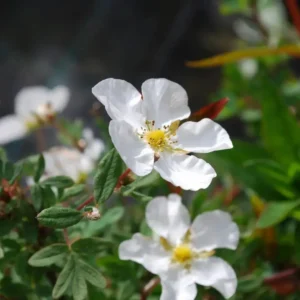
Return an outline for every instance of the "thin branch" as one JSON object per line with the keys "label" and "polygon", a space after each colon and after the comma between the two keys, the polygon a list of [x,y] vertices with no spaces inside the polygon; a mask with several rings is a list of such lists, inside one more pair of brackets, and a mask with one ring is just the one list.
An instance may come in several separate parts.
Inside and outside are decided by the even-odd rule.
{"label": "thin branch", "polygon": [[155,288],[156,286],[160,284],[160,278],[158,277],[154,277],[156,278],[151,279],[144,287],[141,293],[141,295],[140,300],[146,300],[147,298],[152,292]]}
{"label": "thin branch", "polygon": [[299,36],[300,34],[300,11],[298,5],[297,0],[285,0],[287,8],[289,12],[294,25],[298,33]]}
{"label": "thin branch", "polygon": [[64,238],[67,245],[70,246],[70,242],[67,229],[65,228],[64,227],[63,232]]}
{"label": "thin branch", "polygon": [[131,171],[132,170],[128,168],[128,169],[125,170],[123,174],[122,173],[118,180],[118,182],[116,186],[116,189],[122,188],[121,187],[123,184],[125,179],[127,178]]}
{"label": "thin branch", "polygon": [[78,212],[79,211],[87,205],[91,204],[94,200],[94,196],[93,195],[91,196],[85,201],[77,207]]}
{"label": "thin branch", "polygon": [[36,140],[38,152],[42,153],[42,152],[46,150],[47,143],[46,142],[45,136],[43,132],[42,128],[38,128],[40,129],[37,129],[35,134],[36,136]]}

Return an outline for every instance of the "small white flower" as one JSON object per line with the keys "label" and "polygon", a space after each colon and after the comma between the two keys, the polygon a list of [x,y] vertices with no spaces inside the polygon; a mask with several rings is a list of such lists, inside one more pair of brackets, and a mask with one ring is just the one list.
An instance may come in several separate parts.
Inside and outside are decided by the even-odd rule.
{"label": "small white flower", "polygon": [[75,182],[85,181],[89,173],[93,170],[94,166],[94,162],[87,156],[82,153],[76,149],[71,149],[64,147],[54,147],[49,150],[43,153],[45,160],[45,174],[42,178],[48,178],[50,177],[62,175],[71,177]]}
{"label": "small white flower", "polygon": [[187,209],[181,202],[181,197],[176,194],[171,194],[168,198],[164,197],[156,197],[147,205],[146,212],[146,220],[148,225],[160,239],[149,238],[137,233],[133,235],[132,239],[121,243],[119,250],[119,255],[122,260],[131,260],[141,264],[149,271],[157,275],[161,278],[163,290],[160,300],[193,300],[196,296],[196,288],[195,283],[205,286],[211,286],[218,290],[225,298],[229,298],[235,293],[237,284],[236,274],[229,264],[220,258],[213,256],[215,249],[221,248],[236,249],[239,239],[239,230],[236,224],[232,221],[231,217],[228,213],[218,210],[204,213],[196,217],[192,225],[190,222],[190,217]]}
{"label": "small white flower", "polygon": [[104,151],[105,147],[105,146],[102,140],[100,139],[95,138],[94,135],[93,131],[89,128],[85,128],[82,135],[85,143],[84,152],[84,154],[91,158],[92,160],[97,161],[99,158],[101,153]]}
{"label": "small white flower", "polygon": [[142,84],[142,95],[130,84],[126,81],[114,79],[106,79],[97,84],[92,90],[93,93],[104,106],[112,120],[109,125],[109,132],[116,148],[127,165],[137,176],[143,176],[148,174],[154,169],[159,172],[162,177],[176,186],[189,190],[198,190],[202,188],[207,188],[216,174],[213,168],[203,160],[186,154],[190,152],[203,153],[232,148],[232,143],[227,133],[220,125],[209,119],[204,119],[198,122],[187,122],[179,126],[180,120],[186,119],[190,114],[187,95],[185,91],[180,85],[166,79],[149,79]]}
{"label": "small white flower", "polygon": [[61,86],[51,89],[41,86],[25,87],[16,95],[15,102],[15,115],[8,115],[0,119],[0,144],[5,144],[23,137],[31,130],[48,121],[55,117],[55,114],[64,110],[68,103],[70,94],[68,88]]}

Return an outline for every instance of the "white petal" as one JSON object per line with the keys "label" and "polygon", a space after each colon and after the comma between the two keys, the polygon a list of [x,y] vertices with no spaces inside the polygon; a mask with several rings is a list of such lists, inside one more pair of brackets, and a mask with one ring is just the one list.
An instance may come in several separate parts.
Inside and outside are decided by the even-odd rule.
{"label": "white petal", "polygon": [[194,280],[199,284],[205,286],[211,286],[218,290],[225,298],[229,298],[234,295],[237,285],[237,280],[235,272],[229,264],[223,260],[219,258],[215,257],[211,257],[204,260],[197,260],[192,262],[191,268],[191,272],[194,276]]}
{"label": "white petal", "polygon": [[158,161],[154,165],[154,169],[166,180],[172,183],[173,185],[178,186],[186,190],[191,190],[196,191],[200,189],[204,189],[208,187],[215,176],[216,178],[216,174],[213,168],[207,163],[203,160],[195,157],[196,156],[180,155],[166,153],[162,153]]}
{"label": "white petal", "polygon": [[154,162],[154,153],[150,146],[141,140],[135,133],[133,128],[128,124],[124,121],[118,121],[112,120],[109,125],[109,132],[113,143],[123,160],[126,164],[136,175],[140,176],[144,176],[148,174],[152,171]]}
{"label": "white petal", "polygon": [[87,146],[85,149],[84,153],[93,160],[97,160],[102,152],[103,152],[105,147],[103,141],[99,139],[96,139],[87,144]]}
{"label": "white petal", "polygon": [[70,92],[68,88],[64,86],[58,86],[50,90],[51,89],[48,90],[49,94],[49,100],[48,100],[52,105],[53,110],[56,112],[62,112],[67,106],[69,102],[70,96]]}
{"label": "white petal", "polygon": [[182,285],[178,286],[169,281],[163,281],[161,282],[162,286],[162,293],[160,299],[161,300],[193,300],[196,298],[197,294],[197,288],[195,284],[192,284],[185,286]]}
{"label": "white petal", "polygon": [[171,194],[167,197],[157,197],[150,201],[147,206],[146,211],[146,217],[147,223],[152,230],[158,235],[165,238],[174,245],[180,242],[181,238],[185,235],[190,226],[190,216],[188,211],[185,206],[181,202],[181,197],[176,194]]}
{"label": "white petal", "polygon": [[142,103],[141,94],[136,90],[134,86],[127,82],[122,80],[110,78],[100,82],[92,88],[92,92],[97,99],[104,105],[109,116],[114,120],[124,120],[130,124],[138,126],[145,125],[141,124],[141,115]]}
{"label": "white petal", "polygon": [[132,239],[122,242],[119,247],[119,256],[121,260],[131,260],[143,265],[147,270],[154,274],[162,274],[166,273],[169,267],[170,261],[170,257],[166,251],[157,243],[150,238],[146,237],[138,233],[133,235]]}
{"label": "white petal", "polygon": [[207,212],[197,216],[193,223],[191,227],[191,241],[194,247],[200,251],[204,250],[209,251],[218,248],[223,248],[236,249],[239,239],[239,230],[237,225],[232,220],[230,214],[219,210],[214,210],[216,211]]}
{"label": "white petal", "polygon": [[21,116],[26,119],[32,117],[32,113],[37,111],[37,107],[41,104],[45,104],[49,102],[49,89],[43,86],[33,86],[31,87],[26,87],[20,90],[16,96],[15,99],[15,111],[18,116]]}
{"label": "white petal", "polygon": [[176,83],[163,78],[158,79],[150,79],[144,82],[142,86],[143,102],[146,111],[146,115],[148,120],[155,120],[155,127],[160,127],[164,124],[169,123],[173,121],[185,119],[190,115],[190,110],[188,106],[188,97],[186,92],[180,85]]}
{"label": "white petal", "polygon": [[23,137],[27,134],[27,130],[24,121],[19,117],[15,115],[7,115],[9,116],[5,116],[0,119],[0,145],[2,145],[19,139]]}
{"label": "white petal", "polygon": [[233,147],[232,143],[228,134],[222,127],[213,121],[207,118],[197,122],[186,122],[179,127],[177,131],[177,136],[179,147],[185,150],[190,152],[207,153],[214,151],[219,150],[229,149]]}

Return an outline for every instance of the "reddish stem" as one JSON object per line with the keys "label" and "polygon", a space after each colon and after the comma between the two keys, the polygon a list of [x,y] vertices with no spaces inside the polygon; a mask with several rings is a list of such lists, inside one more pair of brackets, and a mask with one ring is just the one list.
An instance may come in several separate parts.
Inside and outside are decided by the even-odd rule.
{"label": "reddish stem", "polygon": [[65,228],[64,227],[63,232],[64,238],[67,245],[70,246],[70,242],[67,229]]}
{"label": "reddish stem", "polygon": [[156,278],[151,279],[145,286],[142,291],[141,294],[140,300],[146,300],[147,298],[152,292],[157,285],[160,284],[160,278],[156,277]]}
{"label": "reddish stem", "polygon": [[94,197],[93,195],[91,196],[85,201],[77,207],[77,211],[78,209],[79,211],[87,205],[88,205],[94,201]]}
{"label": "reddish stem", "polygon": [[290,14],[294,25],[298,33],[299,36],[300,34],[300,12],[297,4],[297,0],[284,0],[286,1],[286,5]]}
{"label": "reddish stem", "polygon": [[128,169],[125,170],[123,174],[122,173],[118,180],[116,187],[116,189],[122,188],[121,187],[123,184],[125,179],[127,178],[131,171],[132,170],[128,168]]}

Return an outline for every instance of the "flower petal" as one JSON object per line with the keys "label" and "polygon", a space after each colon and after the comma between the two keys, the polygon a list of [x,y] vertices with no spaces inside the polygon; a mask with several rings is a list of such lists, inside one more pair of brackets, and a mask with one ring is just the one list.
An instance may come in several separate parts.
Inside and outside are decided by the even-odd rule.
{"label": "flower petal", "polygon": [[51,90],[50,88],[48,91],[49,95],[49,99],[48,102],[52,104],[52,107],[55,112],[62,112],[67,106],[69,102],[70,96],[70,92],[68,88],[64,86],[56,86],[56,87]]}
{"label": "flower petal", "polygon": [[110,78],[100,82],[92,88],[92,92],[97,99],[104,105],[109,116],[114,120],[124,120],[130,124],[138,126],[145,125],[141,123],[142,116],[141,118],[142,101],[141,94],[136,90],[134,86],[127,82],[122,80]]}
{"label": "flower petal", "polygon": [[144,107],[146,112],[147,120],[155,120],[155,127],[160,127],[164,124],[172,122],[177,120],[181,120],[187,118],[190,114],[190,110],[188,106],[188,97],[186,92],[180,85],[176,83],[163,78],[158,79],[150,79],[144,82],[142,86],[143,102]]}
{"label": "flower petal", "polygon": [[177,131],[177,136],[179,147],[185,150],[190,152],[207,153],[214,151],[219,150],[229,149],[233,147],[232,143],[228,134],[220,125],[209,119],[206,118],[198,122],[186,122],[179,127]]}
{"label": "flower petal", "polygon": [[188,211],[185,206],[181,202],[181,197],[176,194],[171,194],[167,197],[157,197],[150,201],[147,206],[146,211],[146,217],[147,223],[154,232],[160,236],[165,238],[174,245],[176,245],[183,238],[190,226],[190,216]]}
{"label": "flower petal", "polygon": [[181,285],[179,286],[169,281],[163,281],[161,282],[162,286],[162,293],[160,299],[161,300],[193,300],[196,298],[197,294],[197,288],[195,284],[191,284],[186,286]]}
{"label": "flower petal", "polygon": [[211,286],[218,290],[225,298],[229,298],[234,295],[237,285],[237,280],[235,272],[229,264],[220,258],[216,257],[211,257],[206,259],[193,261],[191,267],[191,272],[193,275],[195,282],[201,285],[206,286]]}
{"label": "flower petal", "polygon": [[140,139],[134,132],[132,127],[124,121],[118,121],[112,120],[109,125],[109,132],[115,147],[117,149],[126,165],[138,176],[144,176],[148,174],[152,171],[154,162],[154,153],[150,146],[142,141]]}
{"label": "flower petal", "polygon": [[166,251],[157,243],[150,238],[144,236],[138,233],[133,235],[132,239],[122,242],[119,247],[119,256],[121,260],[131,260],[143,265],[150,272],[158,275],[167,272],[170,262],[170,257]]}
{"label": "flower petal", "polygon": [[27,130],[25,124],[22,119],[15,115],[7,115],[9,116],[5,116],[0,119],[0,145],[2,145],[19,139],[23,137],[27,134]]}
{"label": "flower petal", "polygon": [[216,178],[216,174],[213,168],[207,163],[203,160],[195,157],[196,156],[180,155],[166,153],[162,153],[158,161],[154,165],[154,169],[166,180],[172,183],[173,185],[178,186],[186,190],[191,190],[196,191],[200,189],[204,189],[208,187],[215,176]]}
{"label": "flower petal", "polygon": [[191,227],[191,241],[193,245],[197,250],[202,251],[210,251],[217,248],[223,248],[236,249],[239,239],[239,229],[237,225],[232,220],[230,214],[219,210],[215,210],[213,211],[204,213],[198,216],[194,221]]}

